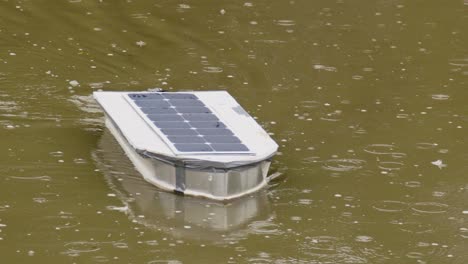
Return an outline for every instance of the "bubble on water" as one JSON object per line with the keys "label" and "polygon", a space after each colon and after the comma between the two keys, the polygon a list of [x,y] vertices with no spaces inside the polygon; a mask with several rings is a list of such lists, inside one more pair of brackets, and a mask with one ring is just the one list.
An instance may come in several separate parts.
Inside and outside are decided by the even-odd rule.
{"label": "bubble on water", "polygon": [[48,200],[46,198],[40,197],[35,197],[37,198],[33,198],[33,201],[37,203],[46,203]]}
{"label": "bubble on water", "polygon": [[125,213],[129,211],[129,210],[128,206],[119,207],[117,206],[106,206],[107,211],[108,210],[115,211],[123,212]]}
{"label": "bubble on water", "polygon": [[223,69],[221,67],[217,67],[209,66],[208,67],[204,67],[203,70],[204,72],[211,73],[219,73],[223,72]]}
{"label": "bubble on water", "polygon": [[76,164],[86,164],[87,162],[87,161],[81,158],[77,158],[73,159],[73,162]]}
{"label": "bubble on water", "polygon": [[396,115],[396,118],[401,119],[405,119],[409,118],[409,115],[407,114],[400,113]]}
{"label": "bubble on water", "polygon": [[420,213],[435,214],[443,213],[447,212],[447,210],[449,206],[446,204],[439,203],[435,202],[419,202],[411,204],[411,208],[412,210]]}
{"label": "bubble on water", "polygon": [[141,40],[134,43],[136,44],[136,45],[140,47],[143,47],[147,45],[147,43]]}
{"label": "bubble on water", "polygon": [[308,100],[306,101],[301,101],[300,103],[300,107],[305,108],[317,108],[321,106],[322,105],[321,103],[317,101]]}
{"label": "bubble on water", "polygon": [[54,152],[49,152],[49,156],[50,155],[53,157],[57,157],[55,158],[61,157],[63,156],[63,152],[61,151],[52,151]]}
{"label": "bubble on water", "polygon": [[186,4],[180,4],[177,6],[181,9],[189,9],[192,7],[190,5]]}
{"label": "bubble on water", "polygon": [[79,82],[75,80],[71,80],[70,82],[69,80],[69,84],[73,87],[75,87],[79,86]]}
{"label": "bubble on water", "polygon": [[417,143],[416,146],[418,149],[432,149],[438,146],[438,144],[437,143],[433,143],[421,142],[422,143]]}
{"label": "bubble on water", "polygon": [[435,94],[431,95],[432,99],[437,100],[447,100],[451,97],[449,95],[441,94]]}
{"label": "bubble on water", "polygon": [[441,191],[434,191],[432,194],[432,196],[437,197],[442,197],[446,195],[446,193]]}
{"label": "bubble on water", "polygon": [[331,159],[326,161],[325,161],[323,166],[322,167],[323,169],[333,171],[341,171],[339,172],[352,171],[357,170],[363,168],[363,166],[367,163],[363,160],[355,159]]}
{"label": "bubble on water", "polygon": [[461,228],[459,229],[460,233],[460,236],[464,238],[468,238],[468,228]]}
{"label": "bubble on water", "polygon": [[182,262],[177,260],[154,260],[146,263],[149,264],[157,264],[161,263],[166,264],[182,264]]}
{"label": "bubble on water", "polygon": [[95,262],[102,263],[109,262],[109,258],[105,256],[97,256],[93,257],[93,259]]}
{"label": "bubble on water", "polygon": [[276,20],[275,22],[277,25],[289,27],[290,26],[294,26],[296,24],[295,21],[291,20]]}
{"label": "bubble on water", "polygon": [[[100,89],[104,87],[104,83],[102,82],[97,82],[93,83],[89,83],[90,88],[95,89]],[[110,56],[114,56],[112,55],[110,55]],[[109,57],[109,53],[108,55]]]}
{"label": "bubble on water", "polygon": [[436,166],[440,169],[441,169],[448,166],[446,165],[448,164],[444,164],[442,160],[437,160],[432,162],[431,163],[431,164]]}
{"label": "bubble on water", "polygon": [[419,252],[410,252],[406,254],[406,257],[413,259],[420,259],[424,257],[425,255],[423,253]]}
{"label": "bubble on water", "polygon": [[330,72],[336,72],[337,70],[337,68],[332,66],[327,66],[319,64],[315,64],[314,66],[313,64],[313,68],[316,70],[322,70]]}
{"label": "bubble on water", "polygon": [[355,239],[356,242],[360,242],[365,243],[372,242],[373,240],[373,238],[369,236],[359,235],[361,236],[357,236]]}
{"label": "bubble on water", "polygon": [[312,204],[313,200],[307,199],[299,199],[298,202],[299,204],[304,205],[308,205]]}
{"label": "bubble on water", "polygon": [[129,247],[127,243],[123,242],[113,242],[113,246],[117,248],[124,249],[128,248]]}
{"label": "bubble on water", "polygon": [[417,181],[409,181],[405,182],[405,185],[406,187],[415,188],[421,187],[421,182]]}
{"label": "bubble on water", "polygon": [[158,246],[159,244],[157,240],[150,240],[143,242],[147,245],[152,246]]}

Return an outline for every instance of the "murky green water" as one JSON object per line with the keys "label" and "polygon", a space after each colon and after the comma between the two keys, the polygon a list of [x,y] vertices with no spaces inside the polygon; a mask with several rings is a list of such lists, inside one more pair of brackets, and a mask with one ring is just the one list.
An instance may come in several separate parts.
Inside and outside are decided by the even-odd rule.
{"label": "murky green water", "polygon": [[[0,253],[3,263],[401,263],[468,263],[468,103],[468,2],[464,0],[442,1],[382,1],[312,0],[246,1],[54,0],[1,0],[0,8]],[[262,192],[226,205],[164,193],[143,181],[104,126],[101,112],[89,94],[97,90],[140,91],[153,87],[177,90],[227,89],[273,136],[281,146],[272,171],[284,175]],[[77,80],[80,86],[73,87],[68,83]]]}

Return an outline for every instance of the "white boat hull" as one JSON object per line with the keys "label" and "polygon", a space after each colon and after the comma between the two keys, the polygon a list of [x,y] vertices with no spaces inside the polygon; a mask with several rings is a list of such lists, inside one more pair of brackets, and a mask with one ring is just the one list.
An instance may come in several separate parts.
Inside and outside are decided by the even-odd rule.
{"label": "white boat hull", "polygon": [[110,118],[107,115],[105,123],[107,127],[119,143],[138,171],[146,181],[162,189],[187,195],[204,197],[216,200],[230,200],[257,191],[266,185],[268,171],[271,163],[269,159],[250,165],[226,169],[209,169],[199,170],[178,166],[156,159],[144,156],[138,153],[128,142]]}

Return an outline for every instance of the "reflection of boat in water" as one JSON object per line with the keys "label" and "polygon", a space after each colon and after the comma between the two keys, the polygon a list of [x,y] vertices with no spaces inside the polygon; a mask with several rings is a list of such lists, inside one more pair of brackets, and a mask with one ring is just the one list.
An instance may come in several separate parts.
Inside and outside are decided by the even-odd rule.
{"label": "reflection of boat in water", "polygon": [[226,238],[226,233],[237,234],[243,238],[243,230],[251,221],[268,219],[270,212],[268,198],[265,190],[240,198],[225,203],[201,198],[177,195],[163,191],[148,183],[134,170],[133,166],[108,130],[105,130],[98,144],[98,148],[93,155],[98,167],[105,177],[113,193],[124,205],[123,207],[112,207],[108,209],[124,211],[132,221],[152,229],[165,231],[176,237],[190,238],[220,242]]}

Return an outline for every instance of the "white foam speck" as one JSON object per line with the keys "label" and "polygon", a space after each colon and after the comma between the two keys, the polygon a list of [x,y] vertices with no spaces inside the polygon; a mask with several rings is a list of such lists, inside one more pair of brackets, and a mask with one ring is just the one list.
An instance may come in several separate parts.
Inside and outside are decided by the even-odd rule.
{"label": "white foam speck", "polygon": [[135,44],[140,47],[146,46],[146,42],[139,40],[141,41],[137,41]]}
{"label": "white foam speck", "polygon": [[73,80],[68,83],[73,87],[75,87],[79,85],[79,82],[75,80]]}
{"label": "white foam speck", "polygon": [[437,160],[430,163],[436,166],[440,169],[445,168],[443,167],[447,167],[447,165],[442,162],[444,161],[440,160]]}

